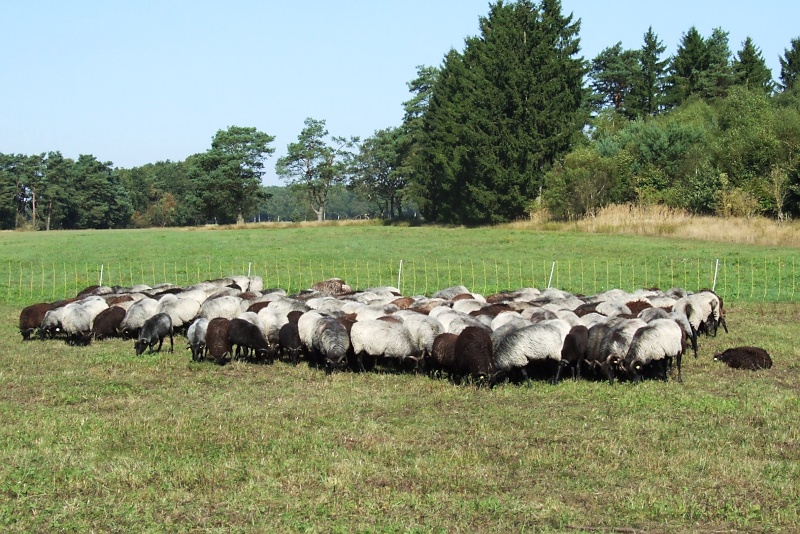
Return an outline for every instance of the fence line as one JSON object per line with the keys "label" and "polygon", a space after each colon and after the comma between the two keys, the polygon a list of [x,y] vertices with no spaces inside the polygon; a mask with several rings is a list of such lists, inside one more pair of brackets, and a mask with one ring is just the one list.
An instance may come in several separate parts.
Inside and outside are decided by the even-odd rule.
{"label": "fence line", "polygon": [[315,282],[332,277],[341,277],[356,290],[399,282],[404,295],[430,295],[445,287],[461,285],[483,295],[526,287],[546,288],[550,286],[579,294],[592,294],[616,288],[632,291],[642,288],[658,287],[664,289],[677,286],[693,291],[714,286],[718,294],[728,300],[775,302],[795,300],[797,294],[796,257],[747,259],[723,257],[709,259],[695,258],[662,258],[608,259],[518,260],[515,265],[509,260],[432,258],[402,258],[402,272],[400,266],[401,259],[347,260],[328,262],[296,259],[276,260],[236,260],[226,263],[221,260],[194,262],[188,260],[132,263],[112,262],[102,264],[41,262],[0,262],[0,301],[11,303],[28,303],[40,300],[50,301],[69,297],[88,286],[101,283],[110,286],[154,285],[164,283],[186,286],[205,280],[249,272],[262,278],[265,288],[281,288],[292,293],[308,288]]}

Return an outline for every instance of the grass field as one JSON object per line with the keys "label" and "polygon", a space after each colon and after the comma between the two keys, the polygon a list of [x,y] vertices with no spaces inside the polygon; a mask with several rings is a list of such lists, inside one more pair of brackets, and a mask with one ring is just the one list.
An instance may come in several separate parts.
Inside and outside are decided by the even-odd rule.
{"label": "grass field", "polygon": [[[499,532],[504,531],[735,531],[796,532],[800,523],[800,396],[800,350],[796,345],[800,303],[787,297],[728,299],[729,334],[700,339],[700,357],[684,359],[684,383],[645,382],[639,385],[565,381],[555,387],[538,381],[530,388],[504,384],[488,392],[421,376],[386,373],[326,375],[302,365],[194,364],[179,337],[176,352],[135,357],[131,342],[111,340],[80,348],[53,341],[22,342],[15,327],[20,308],[32,297],[62,298],[62,280],[44,280],[35,293],[15,292],[18,265],[65,264],[145,265],[184,261],[186,277],[229,274],[239,265],[287,258],[325,266],[358,257],[393,261],[399,257],[455,262],[494,257],[509,264],[521,257],[551,266],[551,258],[628,261],[632,254],[650,258],[737,257],[746,264],[793,257],[798,250],[648,238],[486,229],[476,230],[368,226],[222,231],[150,231],[0,234],[0,267],[7,297],[0,301],[0,528],[9,531],[383,531]],[[758,373],[732,371],[710,360],[715,351],[741,344],[763,345],[773,356],[775,367]],[[159,269],[143,267],[145,281],[164,281]],[[24,284],[41,277],[23,273]]]}

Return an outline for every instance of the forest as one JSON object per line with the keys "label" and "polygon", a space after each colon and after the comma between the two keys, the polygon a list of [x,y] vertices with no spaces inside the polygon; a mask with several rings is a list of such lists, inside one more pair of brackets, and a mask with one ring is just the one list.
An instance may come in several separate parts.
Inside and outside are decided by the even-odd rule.
{"label": "forest", "polygon": [[[448,50],[439,66],[418,66],[416,78],[408,82],[409,99],[402,103],[403,123],[382,128],[366,139],[331,135],[323,118],[307,118],[285,155],[272,162],[275,137],[250,126],[232,126],[215,132],[208,150],[179,161],[160,161],[125,169],[90,154],[70,159],[57,150],[39,154],[0,154],[0,229],[32,230],[130,228],[347,218],[414,218],[440,224],[485,225],[524,219],[539,212],[557,220],[577,220],[611,204],[662,205],[693,213],[723,216],[769,216],[782,221],[800,215],[800,99],[798,92],[800,37],[791,40],[780,57],[780,71],[775,78],[752,39],[733,45],[722,27],[704,37],[694,26],[685,30],[672,56],[651,28],[645,29],[640,47],[628,50],[613,42],[594,58],[584,58],[580,51],[580,19],[563,14],[559,0],[494,2],[479,23],[480,34],[465,38],[463,50]],[[267,164],[273,165],[284,186],[266,186],[261,182]]]}

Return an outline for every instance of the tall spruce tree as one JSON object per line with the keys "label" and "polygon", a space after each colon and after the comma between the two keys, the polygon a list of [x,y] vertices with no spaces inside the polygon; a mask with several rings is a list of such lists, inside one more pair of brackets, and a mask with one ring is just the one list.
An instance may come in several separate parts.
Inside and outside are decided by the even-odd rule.
{"label": "tall spruce tree", "polygon": [[767,94],[771,94],[774,88],[771,71],[767,66],[760,49],[756,47],[749,35],[742,44],[742,48],[737,54],[732,65],[735,83],[743,86],[748,89],[761,90]]}
{"label": "tall spruce tree", "polygon": [[796,93],[798,88],[798,79],[800,76],[800,38],[791,39],[791,45],[789,49],[785,49],[783,56],[779,57],[781,67],[780,78],[780,86],[782,91],[788,93]]}
{"label": "tall spruce tree", "polygon": [[593,81],[590,83],[604,105],[612,106],[618,112],[630,118],[634,118],[638,115],[634,94],[638,80],[642,77],[638,50],[623,50],[621,41],[613,46],[606,48],[596,57],[592,61],[589,73]]}
{"label": "tall spruce tree", "polygon": [[660,111],[663,104],[666,70],[669,60],[660,58],[666,48],[650,26],[644,37],[644,42],[638,56],[640,67],[640,76],[633,88],[632,100],[638,116],[654,116]]}
{"label": "tall spruce tree", "polygon": [[504,222],[523,216],[541,190],[545,169],[569,149],[586,118],[582,105],[585,94],[582,84],[585,69],[582,58],[577,58],[579,23],[561,13],[561,1],[546,0],[538,4],[526,0],[511,3],[498,2],[490,6],[489,16],[480,18],[480,35],[467,39],[463,55],[453,50],[446,56],[424,119],[424,135],[421,162],[423,168],[414,185],[416,199],[424,216],[432,221],[465,224],[480,224]]}

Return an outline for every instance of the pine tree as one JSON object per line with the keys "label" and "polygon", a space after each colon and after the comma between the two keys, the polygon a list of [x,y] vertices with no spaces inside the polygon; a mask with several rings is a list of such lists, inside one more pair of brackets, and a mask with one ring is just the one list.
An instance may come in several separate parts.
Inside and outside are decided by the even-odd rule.
{"label": "pine tree", "polygon": [[666,67],[670,61],[660,59],[666,48],[650,27],[644,37],[644,42],[638,56],[640,64],[640,77],[633,89],[633,96],[637,114],[641,116],[652,116],[658,113],[663,105]]}
{"label": "pine tree", "polygon": [[424,137],[421,160],[423,169],[414,185],[416,199],[425,217],[434,221],[467,224],[480,224],[502,222],[523,216],[541,189],[544,171],[555,159],[568,150],[585,120],[582,105],[584,97],[582,82],[585,71],[582,59],[577,59],[579,23],[562,15],[560,1],[546,0],[539,6],[526,0],[509,4],[499,2],[491,6],[489,16],[480,19],[481,35],[467,39],[464,54],[452,50],[446,57],[424,119]]}
{"label": "pine tree", "polygon": [[791,45],[790,49],[785,49],[783,57],[779,57],[781,68],[780,79],[781,81],[780,86],[783,92],[791,93],[792,92],[797,92],[798,86],[798,77],[800,74],[800,38],[791,39]]}
{"label": "pine tree", "polygon": [[742,44],[742,48],[737,54],[732,66],[736,85],[742,85],[748,89],[758,89],[762,90],[767,94],[771,94],[775,85],[772,80],[772,74],[765,61],[759,48],[755,46],[749,35]]}

